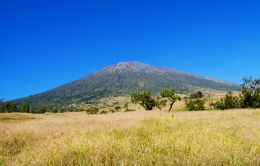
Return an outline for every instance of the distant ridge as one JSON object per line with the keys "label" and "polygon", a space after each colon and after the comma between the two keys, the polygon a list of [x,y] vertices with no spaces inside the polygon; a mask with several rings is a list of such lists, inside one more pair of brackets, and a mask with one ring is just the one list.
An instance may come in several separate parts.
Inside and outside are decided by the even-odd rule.
{"label": "distant ridge", "polygon": [[130,62],[120,62],[88,75],[80,79],[45,92],[16,100],[18,104],[24,101],[28,101],[34,108],[44,104],[49,107],[61,106],[65,103],[82,103],[80,102],[88,103],[93,100],[105,97],[122,96],[129,96],[131,93],[139,91],[150,91],[154,94],[158,94],[162,90],[166,88],[174,88],[176,92],[185,94],[193,92],[198,88],[204,88],[218,90],[239,90],[240,86],[234,83],[230,82],[192,74],[172,69],[154,66],[136,61]]}

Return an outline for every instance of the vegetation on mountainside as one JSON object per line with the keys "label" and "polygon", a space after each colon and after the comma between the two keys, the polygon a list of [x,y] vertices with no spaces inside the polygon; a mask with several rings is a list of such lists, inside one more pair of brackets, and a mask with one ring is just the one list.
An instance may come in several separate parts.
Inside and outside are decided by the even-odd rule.
{"label": "vegetation on mountainside", "polygon": [[[206,109],[205,104],[206,102],[210,102],[210,106],[214,108],[219,110],[239,108],[260,108],[260,79],[253,80],[251,76],[243,78],[244,82],[241,86],[242,86],[242,90],[239,96],[234,96],[233,92],[229,91],[226,96],[215,102],[211,101],[208,95],[204,96],[204,94],[200,91],[190,94],[190,96],[185,98],[185,103],[187,110],[202,110]],[[86,103],[83,102],[79,103],[73,103],[67,102],[62,105],[49,108],[43,104],[36,108],[31,106],[28,101],[17,105],[15,101],[8,101],[4,102],[2,98],[0,101],[0,113],[17,112],[32,113],[36,113],[55,112],[53,113],[61,112],[77,112],[86,110]],[[160,96],[153,99],[151,91],[136,92],[132,93],[131,98],[132,103],[139,104],[146,110],[151,110],[155,107],[159,108],[161,111],[161,107],[166,106],[166,102],[168,101],[163,98],[167,98],[171,103],[168,111],[170,111],[174,102],[182,99],[177,95],[175,95],[175,91],[172,87],[171,89],[165,89],[160,92]],[[121,108],[116,101],[110,106],[115,108],[113,108],[108,112],[117,112]],[[98,105],[98,101],[93,100],[88,103],[91,107],[95,107]],[[93,114],[99,113],[99,111],[94,111],[94,113],[87,111],[88,113]],[[126,111],[133,111],[130,109],[126,109]],[[109,105],[105,105],[102,107],[106,107]],[[74,100],[70,101],[73,102]],[[49,103],[52,104],[52,102]]]}
{"label": "vegetation on mountainside", "polygon": [[60,108],[64,106],[72,104],[78,105],[82,103],[89,104],[96,100],[107,97],[128,96],[136,92],[150,91],[153,94],[159,94],[162,90],[174,88],[176,93],[183,94],[188,94],[197,90],[195,88],[206,88],[220,90],[238,90],[241,88],[234,84],[227,83],[190,74],[184,73],[169,69],[154,67],[150,70],[139,69],[140,63],[138,67],[138,71],[131,69],[124,71],[115,70],[113,73],[104,69],[94,73],[76,81],[64,85],[46,92],[15,100],[18,106],[25,101],[29,102],[32,110],[38,110],[40,106],[45,105],[47,109],[52,110],[55,108]]}

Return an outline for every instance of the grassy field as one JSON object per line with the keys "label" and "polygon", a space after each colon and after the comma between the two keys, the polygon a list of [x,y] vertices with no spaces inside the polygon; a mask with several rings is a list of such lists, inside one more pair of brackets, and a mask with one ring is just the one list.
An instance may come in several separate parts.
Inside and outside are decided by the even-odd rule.
{"label": "grassy field", "polygon": [[84,112],[77,113],[49,114],[39,115],[11,113],[7,114],[0,114],[0,165],[260,165],[260,110],[240,110],[218,111],[178,112],[169,112],[156,110],[148,112],[141,109],[133,112],[124,112],[112,113],[104,115],[88,115]]}

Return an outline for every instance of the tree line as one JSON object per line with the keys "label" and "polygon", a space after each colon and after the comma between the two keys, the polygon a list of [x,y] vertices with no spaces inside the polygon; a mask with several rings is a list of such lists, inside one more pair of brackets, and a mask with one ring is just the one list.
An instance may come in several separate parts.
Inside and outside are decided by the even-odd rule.
{"label": "tree line", "polygon": [[233,92],[231,91],[227,92],[227,94],[222,98],[214,103],[215,102],[211,102],[210,105],[216,109],[223,110],[227,109],[244,108],[260,108],[260,79],[254,79],[251,77],[244,77],[243,79],[244,83],[240,86],[242,86],[242,90],[238,96],[234,96]]}
{"label": "tree line", "polygon": [[[228,91],[226,95],[215,102],[211,102],[208,104],[216,110],[220,110],[240,108],[260,108],[260,79],[254,79],[251,77],[243,77],[244,84],[241,84],[242,90],[239,94],[239,96],[234,96],[233,91]],[[131,99],[132,103],[136,104],[140,104],[145,110],[149,111],[156,107],[161,110],[161,106],[165,106],[167,101],[171,101],[169,110],[167,111],[171,111],[173,105],[177,100],[181,100],[180,96],[174,94],[174,89],[166,89],[160,92],[160,96],[156,98],[153,98],[150,91],[141,93],[137,92],[131,95]],[[198,92],[190,94],[188,97],[184,97],[186,109],[190,111],[205,110],[205,104],[207,100],[202,92],[198,91]],[[167,100],[163,99],[167,97]]]}
{"label": "tree line", "polygon": [[24,102],[20,105],[18,105],[13,101],[6,101],[5,103],[3,98],[1,99],[0,100],[0,113],[10,113],[14,112],[29,113],[43,113],[47,112],[47,109],[43,104],[39,109],[35,110],[31,110],[30,105],[28,102]]}
{"label": "tree line", "polygon": [[21,106],[17,106],[17,104],[13,101],[8,101],[4,102],[2,98],[0,101],[0,113],[5,113],[18,112],[22,112],[29,113],[30,111],[30,106],[28,102],[25,102],[20,105]]}
{"label": "tree line", "polygon": [[[237,97],[233,92],[229,91],[226,95],[215,102],[210,102],[209,106],[216,110],[220,110],[240,108],[260,108],[260,79],[254,79],[251,77],[243,77],[244,84],[241,84],[242,90]],[[150,91],[146,91],[141,93],[140,92],[136,92],[131,95],[131,99],[132,103],[136,104],[140,104],[145,110],[150,111],[155,107],[159,108],[161,111],[161,107],[166,106],[166,102],[170,102],[168,111],[171,111],[173,105],[176,101],[181,100],[181,97],[175,94],[175,89],[166,89],[161,91],[159,96],[155,98],[152,95]],[[58,112],[62,113],[68,111],[70,112],[75,111],[84,111],[79,108],[75,108],[71,106],[69,107],[67,102],[66,107],[54,107],[51,109],[47,109],[46,105],[41,105],[37,108],[32,108],[28,102],[24,102],[18,105],[13,101],[6,101],[5,103],[3,97],[0,101],[0,113],[20,112],[29,113],[44,113],[48,111],[56,113]],[[183,98],[185,102],[186,109],[190,111],[199,110],[205,110],[205,104],[207,100],[202,92],[199,91],[191,94],[187,97]]]}

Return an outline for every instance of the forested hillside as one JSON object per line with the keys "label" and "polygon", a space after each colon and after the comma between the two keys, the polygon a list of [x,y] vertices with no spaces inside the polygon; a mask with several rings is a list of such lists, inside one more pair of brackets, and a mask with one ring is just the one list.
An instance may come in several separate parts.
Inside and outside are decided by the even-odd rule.
{"label": "forested hillside", "polygon": [[197,88],[202,88],[227,91],[230,90],[241,90],[240,86],[233,83],[209,78],[187,73],[171,69],[154,66],[138,62],[122,62],[110,66],[80,79],[45,92],[15,100],[19,105],[25,101],[26,101],[30,104],[32,108],[38,108],[43,105],[49,108],[58,107],[68,104],[76,103],[90,103],[94,100],[106,97],[123,96],[128,96],[134,92],[150,91],[154,94],[157,94],[164,89],[169,88],[174,88],[176,93],[187,94],[196,91]]}

